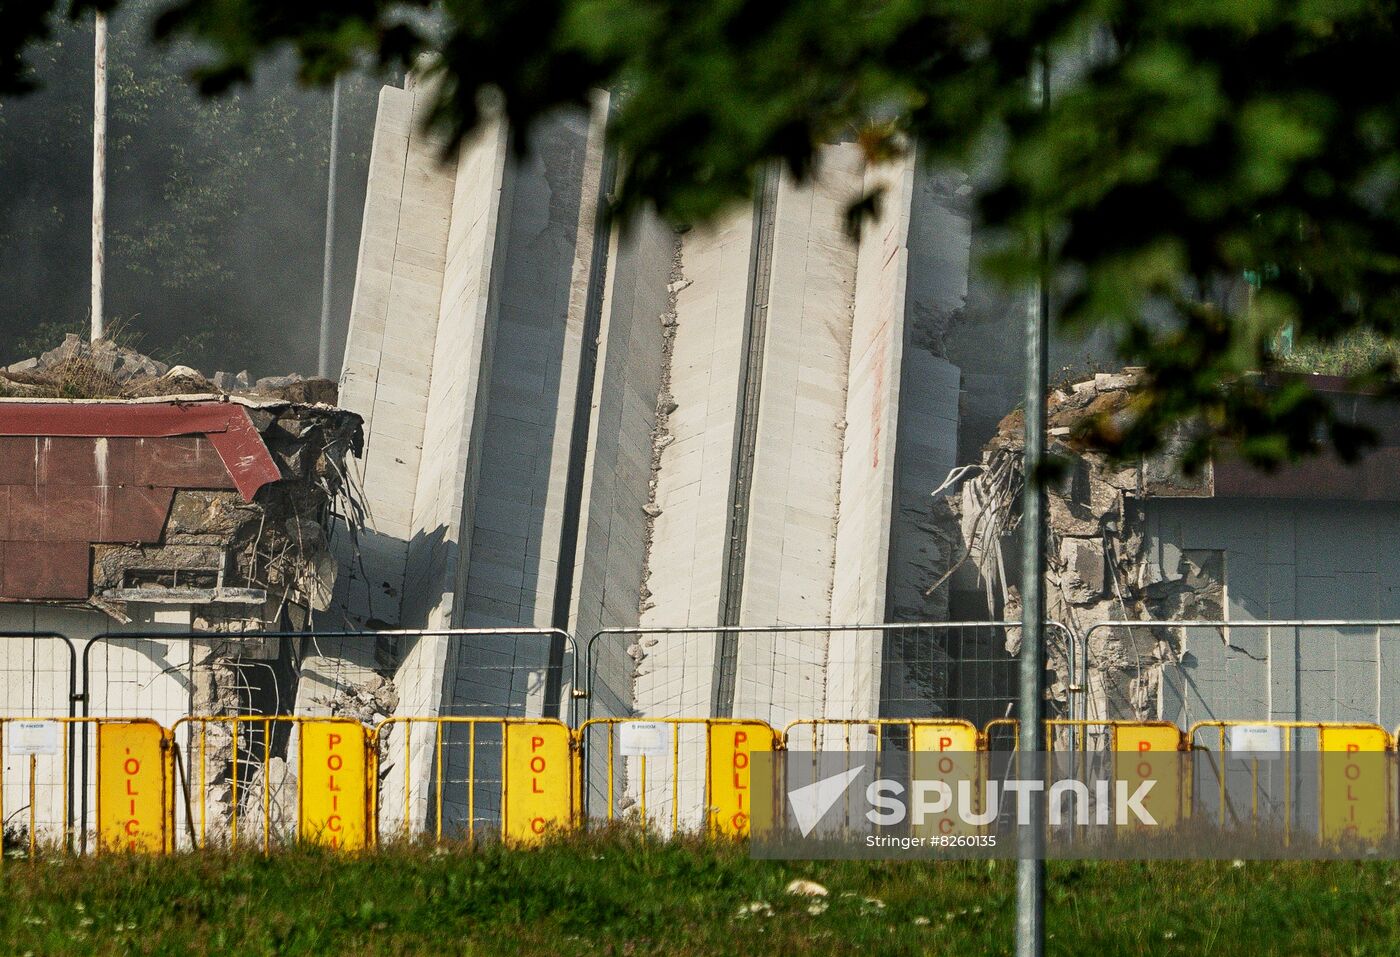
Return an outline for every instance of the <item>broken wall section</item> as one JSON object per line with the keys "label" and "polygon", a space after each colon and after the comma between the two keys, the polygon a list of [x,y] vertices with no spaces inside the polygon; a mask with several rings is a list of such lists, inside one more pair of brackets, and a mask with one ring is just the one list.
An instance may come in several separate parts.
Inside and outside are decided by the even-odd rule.
{"label": "broken wall section", "polygon": [[[1047,618],[1064,624],[1076,635],[1094,621],[1176,618],[1219,619],[1225,609],[1223,553],[1180,554],[1168,569],[1150,555],[1145,503],[1152,496],[1187,497],[1211,495],[1210,471],[1192,479],[1175,468],[1171,442],[1163,455],[1144,462],[1117,463],[1079,440],[1079,429],[1093,417],[1123,414],[1138,372],[1131,369],[1121,374],[1102,374],[1051,393],[1048,406],[1049,452],[1068,463],[1062,479],[1048,488]],[[958,550],[950,582],[955,590],[979,595],[990,617],[1020,618],[1020,604],[1016,576],[1023,471],[1023,417],[1019,410],[1006,417],[949,502],[957,526]],[[1072,692],[1082,691],[1089,718],[1144,719],[1160,717],[1160,695],[1164,666],[1179,660],[1182,639],[1177,629],[1113,628],[1094,632],[1081,688],[1071,687],[1070,649],[1057,629],[1047,632],[1049,663],[1055,678],[1048,692],[1052,709],[1067,716]],[[1019,653],[1019,631],[1013,629],[1004,648],[1012,657]]]}

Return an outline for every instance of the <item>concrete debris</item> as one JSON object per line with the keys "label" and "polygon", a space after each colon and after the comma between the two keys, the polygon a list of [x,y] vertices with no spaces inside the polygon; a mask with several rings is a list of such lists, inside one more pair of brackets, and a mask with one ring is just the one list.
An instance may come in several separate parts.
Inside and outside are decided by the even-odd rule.
{"label": "concrete debris", "polygon": [[[350,494],[344,480],[346,456],[359,453],[362,440],[361,421],[355,414],[328,407],[285,405],[249,410],[284,480],[267,485],[252,503],[245,501],[237,490],[176,489],[159,544],[94,544],[92,594],[117,607],[125,600],[158,601],[161,595],[196,606],[212,601],[257,604],[255,617],[262,627],[276,626],[289,606],[297,606],[304,612],[321,612],[329,608],[338,566],[328,543],[326,523],[334,501]],[[207,631],[238,630],[216,622],[214,617]]]}
{"label": "concrete debris", "polygon": [[340,685],[333,696],[312,698],[314,702],[325,708],[325,713],[331,716],[350,717],[373,727],[393,715],[399,704],[399,695],[392,681],[387,676],[372,674],[353,685]]}
{"label": "concrete debris", "polygon": [[[1131,368],[1115,374],[1100,374],[1052,393],[1048,401],[1050,453],[1068,464],[1062,479],[1047,489],[1048,528],[1047,616],[1076,630],[1095,621],[1180,618],[1213,619],[1223,614],[1223,570],[1215,553],[1169,555],[1159,562],[1147,551],[1143,502],[1151,495],[1210,495],[1210,474],[1191,478],[1181,473],[1173,453],[1185,440],[1177,435],[1162,455],[1142,462],[1115,462],[1082,440],[1082,427],[1090,416],[1129,414],[1132,391],[1142,370]],[[1018,410],[1002,420],[994,437],[984,447],[980,469],[971,471],[948,500],[956,521],[962,556],[947,578],[966,562],[974,568],[993,618],[1020,618],[1018,583],[1007,578],[1004,555],[1020,522],[1020,493],[1023,486],[1023,418]],[[1180,636],[1127,628],[1096,631],[1088,665],[1089,715],[1154,717],[1163,664],[1183,653]],[[1057,678],[1051,693],[1061,707],[1067,702],[1069,676],[1065,649],[1053,644],[1048,653]],[[1019,649],[1019,632],[1012,631],[1006,647],[1014,653]]]}
{"label": "concrete debris", "polygon": [[0,372],[0,397],[93,399],[102,398],[135,398],[166,395],[235,395],[282,399],[294,403],[336,405],[338,384],[324,379],[307,379],[297,374],[265,377],[251,385],[246,369],[236,375],[218,371],[210,378],[188,365],[169,365],[109,340],[90,341],[70,333],[60,345],[35,357],[15,361]]}

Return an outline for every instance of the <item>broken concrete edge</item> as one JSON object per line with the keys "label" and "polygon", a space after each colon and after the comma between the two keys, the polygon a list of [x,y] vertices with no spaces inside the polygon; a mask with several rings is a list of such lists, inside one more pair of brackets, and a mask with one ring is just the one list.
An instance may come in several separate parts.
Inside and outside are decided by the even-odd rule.
{"label": "broken concrete edge", "polygon": [[293,406],[301,408],[341,412],[350,415],[358,415],[330,403],[318,402],[297,402],[286,398],[271,396],[263,397],[233,393],[192,392],[174,394],[136,397],[68,398],[33,396],[0,396],[0,403],[9,404],[131,405],[136,404],[162,404],[231,403],[251,409],[275,409]]}
{"label": "broken concrete edge", "polygon": [[[1149,547],[1144,503],[1151,498],[1212,497],[1213,469],[1209,466],[1198,476],[1186,476],[1176,465],[1185,438],[1170,436],[1162,453],[1145,460],[1121,463],[1077,440],[1077,425],[1095,415],[1122,413],[1141,372],[1131,368],[1119,374],[1102,374],[1052,393],[1048,407],[1050,451],[1069,463],[1063,477],[1045,488],[1049,528],[1046,581],[1047,618],[1067,624],[1072,636],[1093,622],[1159,619],[1219,619],[1224,613],[1223,569],[1188,557],[1169,570],[1158,566]],[[1002,419],[993,438],[985,443],[978,468],[965,469],[945,498],[957,538],[956,559],[940,581],[951,579],[955,588],[983,593],[993,619],[1014,619],[1020,616],[1019,587],[1006,575],[1003,554],[1019,527],[1024,483],[1022,413],[1017,409]],[[1071,674],[1072,650],[1051,634],[1046,660],[1055,677],[1048,694],[1052,705],[1066,710],[1073,692],[1084,695],[1086,715],[1132,715],[1141,719],[1159,718],[1158,695],[1165,665],[1181,658],[1186,640],[1179,632],[1124,628],[1097,630],[1086,661]],[[1020,652],[1020,632],[1012,629],[1005,646],[1012,656]]]}

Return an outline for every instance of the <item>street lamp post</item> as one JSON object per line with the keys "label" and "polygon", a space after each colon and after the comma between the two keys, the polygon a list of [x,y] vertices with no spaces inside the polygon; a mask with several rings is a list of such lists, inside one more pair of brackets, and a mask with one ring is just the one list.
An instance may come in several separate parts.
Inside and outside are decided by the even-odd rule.
{"label": "street lamp post", "polygon": [[[1045,604],[1044,584],[1046,528],[1044,491],[1042,481],[1046,434],[1046,383],[1048,376],[1048,234],[1042,221],[1036,240],[1040,266],[1037,285],[1027,305],[1025,324],[1024,481],[1023,494],[1021,592],[1022,636],[1019,660],[1019,751],[1023,761],[1021,773],[1041,770],[1036,764],[1042,750]],[[1044,950],[1044,803],[1040,800],[1029,801],[1029,820],[1018,822],[1016,957],[1041,957]],[[1049,53],[1040,58],[1037,96],[1042,110],[1048,109],[1050,82]]]}

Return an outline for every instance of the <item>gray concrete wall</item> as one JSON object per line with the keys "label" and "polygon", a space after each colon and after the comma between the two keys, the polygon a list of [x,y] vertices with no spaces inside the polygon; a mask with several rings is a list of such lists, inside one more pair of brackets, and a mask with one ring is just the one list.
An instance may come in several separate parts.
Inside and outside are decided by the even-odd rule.
{"label": "gray concrete wall", "polygon": [[[895,456],[907,289],[909,212],[913,177],[912,163],[866,171],[867,190],[883,186],[886,191],[881,219],[867,224],[860,237],[848,378],[841,483],[841,505],[837,528],[831,622],[839,624],[883,621],[885,610],[888,560],[893,509]],[[861,717],[878,714],[881,637],[878,633],[849,633],[843,637],[845,667],[829,669],[828,717]]]}
{"label": "gray concrete wall", "polygon": [[427,401],[422,460],[417,476],[402,620],[432,629],[460,624],[459,595],[463,556],[471,550],[473,489],[478,479],[477,454],[481,446],[481,399],[492,374],[493,345],[497,337],[495,283],[502,239],[509,229],[509,211],[502,198],[507,186],[507,132],[497,123],[463,144],[458,157],[444,270],[438,305],[435,347],[417,373],[420,389],[427,375]]}
{"label": "gray concrete wall", "polygon": [[[642,626],[711,625],[718,623],[721,586],[728,545],[728,515],[733,476],[747,288],[752,252],[752,208],[745,205],[712,227],[694,229],[681,237],[681,287],[675,292],[677,321],[669,383],[676,407],[669,417],[668,443],[661,453],[655,502],[660,511],[654,520],[646,581],[653,606],[642,614]],[[714,668],[714,641],[707,638],[654,636],[638,672],[635,707],[643,713],[661,716],[698,716],[710,713]]]}
{"label": "gray concrete wall", "polygon": [[[1390,559],[1389,547],[1400,535],[1400,504],[1274,500],[1158,499],[1147,502],[1149,541],[1154,565],[1166,576],[1176,574],[1182,549],[1224,550],[1227,614],[1232,621],[1292,618],[1392,618],[1400,616],[1400,564]],[[1216,629],[1197,629],[1187,633],[1183,667],[1165,672],[1162,697],[1163,716],[1176,721],[1265,719],[1377,721],[1390,728],[1400,721],[1400,629],[1293,628],[1231,628],[1227,644]]]}
{"label": "gray concrete wall", "polygon": [[[500,307],[492,372],[486,397],[486,419],[463,619],[470,626],[548,626],[553,602],[569,436],[577,377],[581,315],[569,315],[578,257],[582,257],[584,282],[591,249],[591,229],[586,231],[588,249],[579,249],[580,206],[587,141],[586,116],[550,122],[533,135],[530,151],[512,176],[511,209],[499,287]],[[596,201],[596,178],[587,203],[591,211]]]}
{"label": "gray concrete wall", "polygon": [[350,463],[364,492],[367,526],[357,542],[358,555],[345,554],[337,585],[342,603],[354,620],[400,621],[405,565],[415,526],[413,512],[428,404],[428,381],[434,352],[456,172],[454,163],[440,163],[441,145],[419,129],[425,105],[414,92],[388,87],[382,90],[373,144],[357,274],[340,389],[340,403],[364,418],[365,454]]}
{"label": "gray concrete wall", "polygon": [[[844,143],[821,152],[818,178],[799,186],[785,173],[779,185],[755,458],[749,510],[741,616],[742,624],[822,624],[830,615],[853,302],[855,293],[857,248],[844,229],[844,213],[863,187],[863,162],[858,146]],[[826,688],[826,668],[832,651],[827,633],[819,632],[777,635],[749,634],[739,637],[734,714],[763,716],[778,724],[822,712]]]}
{"label": "gray concrete wall", "polygon": [[[553,118],[534,132],[530,150],[511,172],[508,222],[493,294],[500,297],[492,369],[479,409],[485,409],[485,426],[476,460],[477,475],[464,595],[459,596],[459,623],[468,627],[549,627],[552,617],[581,343],[582,298],[575,293],[579,283],[586,283],[592,255],[593,222],[598,186],[596,162],[585,177],[590,145],[587,115]],[[550,642],[537,636],[517,639],[466,639],[454,670],[453,707],[461,713],[542,712]],[[601,145],[595,138],[591,148],[601,156]]]}
{"label": "gray concrete wall", "polygon": [[[665,322],[671,307],[670,281],[680,242],[668,226],[656,217],[643,215],[624,229],[613,229],[605,289],[586,478],[582,497],[571,630],[585,644],[603,627],[634,627],[640,622],[648,524],[644,508],[650,497],[658,398],[665,373]],[[604,636],[594,645],[594,713],[601,716],[629,713],[632,702],[632,659],[625,654],[626,642]]]}
{"label": "gray concrete wall", "polygon": [[[602,166],[601,128],[572,115],[547,122],[523,163],[508,160],[502,130],[466,146],[456,160],[441,259],[428,397],[421,411],[421,467],[414,465],[402,621],[429,625],[536,626],[551,624],[567,521],[578,523],[569,625],[585,639],[604,625],[706,626],[718,623],[728,555],[750,279],[756,259],[754,209],[744,205],[715,225],[675,234],[646,216],[610,239],[598,343],[581,342],[592,283],[598,282],[595,212]],[[779,182],[759,397],[740,618],[750,624],[882,620],[891,592],[912,596],[931,561],[915,511],[957,448],[946,426],[959,389],[955,369],[934,358],[933,326],[952,326],[967,294],[965,189],[957,178],[918,180],[913,163],[868,172],[854,143],[825,150],[818,179],[799,186],[786,175]],[[822,711],[834,695],[846,714],[875,714],[881,656],[879,635],[740,640],[736,711],[778,719]],[[458,711],[539,711],[547,643],[467,641],[447,648],[424,640],[414,652],[413,672],[427,677],[404,698],[421,705],[441,675],[445,707]],[[715,677],[713,636],[606,638],[597,649],[616,710],[679,715],[708,714]],[[579,516],[564,515],[576,401],[586,349],[598,348]],[[886,185],[885,214],[856,245],[843,231],[845,208],[867,188]],[[920,400],[902,418],[901,389]],[[390,106],[383,121],[386,143],[396,122]],[[383,254],[366,238],[365,263]],[[891,549],[904,577],[890,579]],[[364,299],[372,302],[373,276],[366,274]],[[907,340],[919,361],[904,367]]]}

